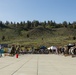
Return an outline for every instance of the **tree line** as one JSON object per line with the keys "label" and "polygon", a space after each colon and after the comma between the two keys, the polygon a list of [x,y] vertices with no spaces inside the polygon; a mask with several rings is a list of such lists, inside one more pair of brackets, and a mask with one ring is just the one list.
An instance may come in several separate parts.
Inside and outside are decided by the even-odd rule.
{"label": "tree line", "polygon": [[26,21],[16,22],[12,22],[6,21],[5,23],[1,21],[0,22],[0,29],[5,28],[14,28],[18,30],[20,30],[18,31],[25,29],[23,30],[27,30],[38,27],[38,26],[42,26],[44,28],[48,28],[46,27],[53,28],[62,28],[60,27],[72,28],[76,29],[76,21],[75,21],[72,23],[65,21],[61,23],[55,23],[57,22],[50,20],[52,21],[49,21],[45,22],[47,21],[41,22],[37,21],[39,20],[33,20],[35,21],[30,21],[24,22]]}

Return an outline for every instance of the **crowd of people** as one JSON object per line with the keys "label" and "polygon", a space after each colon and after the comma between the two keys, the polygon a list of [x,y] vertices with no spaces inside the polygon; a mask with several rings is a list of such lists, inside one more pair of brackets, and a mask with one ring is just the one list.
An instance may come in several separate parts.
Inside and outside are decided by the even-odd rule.
{"label": "crowd of people", "polygon": [[62,54],[66,56],[67,55],[72,55],[70,56],[75,57],[76,55],[76,45],[74,44],[67,44],[69,45],[65,45],[63,48],[62,46],[58,47],[52,46],[49,48],[48,48],[51,53],[58,54]]}
{"label": "crowd of people", "polygon": [[[13,56],[17,54],[19,55],[20,54],[57,54],[70,55],[73,57],[75,57],[76,53],[76,45],[74,44],[70,44],[68,45],[67,45],[63,47],[59,46],[61,47],[52,46],[48,48],[44,46],[38,47],[40,48],[35,48],[33,47],[29,48],[24,46],[16,45],[8,46],[8,48],[6,49],[8,49],[6,53],[7,53],[11,56]],[[5,48],[0,46],[0,56],[1,58],[3,53],[4,54],[5,53],[4,49]]]}

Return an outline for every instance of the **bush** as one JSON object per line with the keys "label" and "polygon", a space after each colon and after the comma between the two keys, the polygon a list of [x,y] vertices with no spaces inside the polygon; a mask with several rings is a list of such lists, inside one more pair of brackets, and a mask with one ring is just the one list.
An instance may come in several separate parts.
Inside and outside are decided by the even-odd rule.
{"label": "bush", "polygon": [[76,38],[75,36],[73,36],[73,40],[75,40]]}

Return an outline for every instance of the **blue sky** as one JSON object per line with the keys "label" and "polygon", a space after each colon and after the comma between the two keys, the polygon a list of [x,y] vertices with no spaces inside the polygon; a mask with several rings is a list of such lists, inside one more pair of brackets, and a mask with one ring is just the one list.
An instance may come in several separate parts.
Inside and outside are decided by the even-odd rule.
{"label": "blue sky", "polygon": [[57,22],[58,23],[65,21],[70,22],[76,21],[76,0],[0,0],[0,20],[4,22],[7,21],[17,22],[30,20],[31,21],[36,20],[41,21],[45,21],[52,20]]}

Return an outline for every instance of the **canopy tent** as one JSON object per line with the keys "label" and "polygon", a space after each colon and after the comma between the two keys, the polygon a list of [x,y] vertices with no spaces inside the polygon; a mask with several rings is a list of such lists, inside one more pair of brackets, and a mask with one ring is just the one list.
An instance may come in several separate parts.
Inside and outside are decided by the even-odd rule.
{"label": "canopy tent", "polygon": [[40,49],[47,49],[47,47],[43,46],[41,46]]}
{"label": "canopy tent", "polygon": [[58,49],[54,46],[51,46],[51,50]]}
{"label": "canopy tent", "polygon": [[75,46],[75,44],[69,44],[66,46],[71,47]]}
{"label": "canopy tent", "polygon": [[48,47],[47,49],[53,51],[51,52],[56,51],[54,52],[58,53],[57,48],[56,46],[50,46],[52,47]]}
{"label": "canopy tent", "polygon": [[75,44],[68,44],[67,46],[69,51],[70,48],[75,46]]}
{"label": "canopy tent", "polygon": [[52,46],[47,49],[50,50],[50,49],[53,50],[57,50],[57,48],[58,47]]}
{"label": "canopy tent", "polygon": [[8,44],[0,44],[1,47],[8,47]]}

